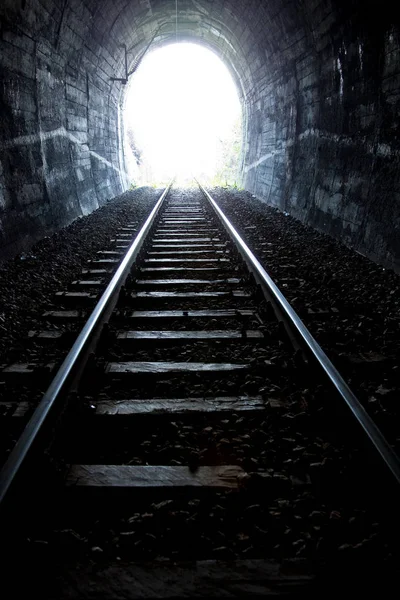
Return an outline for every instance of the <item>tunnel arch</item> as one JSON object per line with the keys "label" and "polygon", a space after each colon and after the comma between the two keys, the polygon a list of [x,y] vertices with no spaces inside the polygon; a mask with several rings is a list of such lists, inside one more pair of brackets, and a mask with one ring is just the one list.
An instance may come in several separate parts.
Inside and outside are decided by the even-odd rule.
{"label": "tunnel arch", "polygon": [[[214,50],[230,68],[242,96],[246,123],[243,162],[243,185],[261,199],[336,237],[383,264],[399,269],[400,203],[398,117],[400,97],[400,57],[399,26],[391,3],[376,12],[373,3],[351,0],[346,3],[333,0],[178,0],[178,39],[200,42]],[[151,41],[156,48],[176,37],[175,0],[3,0],[0,9],[0,107],[3,117],[0,127],[0,244],[3,256],[9,256],[51,231],[92,210],[122,191],[125,186],[120,111],[125,86],[111,78],[123,79],[125,70],[124,45],[130,50],[128,66],[130,70]]]}
{"label": "tunnel arch", "polygon": [[[127,171],[135,182],[152,181],[150,177],[166,182],[175,171],[178,185],[190,184],[192,173],[201,173],[209,180],[213,178],[231,178],[236,182],[243,156],[235,143],[235,151],[230,155],[227,146],[233,135],[239,145],[246,120],[246,105],[243,100],[243,90],[239,79],[231,66],[221,59],[218,49],[214,45],[203,43],[193,36],[185,35],[177,40],[173,37],[151,46],[135,70],[127,69],[131,74],[122,94],[121,106],[124,117],[125,153]],[[223,170],[222,146],[225,159],[229,156],[229,170]],[[182,165],[173,165],[183,146]],[[188,160],[193,161],[194,154],[200,163],[192,162],[188,171]],[[175,122],[173,133],[169,127]]]}

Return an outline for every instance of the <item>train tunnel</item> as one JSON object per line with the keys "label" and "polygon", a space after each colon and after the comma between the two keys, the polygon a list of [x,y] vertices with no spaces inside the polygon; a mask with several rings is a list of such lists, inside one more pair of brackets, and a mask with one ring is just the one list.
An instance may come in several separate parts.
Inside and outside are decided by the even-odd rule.
{"label": "train tunnel", "polygon": [[122,107],[129,77],[146,52],[178,40],[198,42],[216,53],[227,65],[236,83],[243,111],[242,186],[256,197],[333,236],[384,266],[400,270],[400,187],[399,174],[400,34],[394,6],[356,0],[211,0],[2,0],[0,7],[0,245],[2,258],[11,257],[37,240],[93,210],[124,191],[128,184],[124,159]]}

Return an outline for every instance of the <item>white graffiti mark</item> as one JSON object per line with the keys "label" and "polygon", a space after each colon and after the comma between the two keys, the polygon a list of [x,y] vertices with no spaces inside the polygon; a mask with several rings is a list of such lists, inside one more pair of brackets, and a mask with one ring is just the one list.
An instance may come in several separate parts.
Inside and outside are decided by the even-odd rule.
{"label": "white graffiti mark", "polygon": [[280,152],[283,152],[284,149],[280,149],[282,150],[278,150],[272,151],[260,157],[260,158],[249,165],[246,166],[244,170],[247,172],[257,167],[276,155]]}
{"label": "white graffiti mark", "polygon": [[[302,141],[309,138],[316,138],[324,141],[333,142],[339,146],[355,146],[362,145],[367,153],[380,157],[400,159],[400,150],[394,149],[389,145],[381,143],[375,144],[367,141],[366,137],[357,138],[319,130],[312,128],[298,134],[297,141]],[[291,139],[281,145],[281,147],[270,152],[262,156],[258,159],[244,168],[246,173],[262,164],[276,155],[281,154],[288,148],[294,145],[295,140]]]}
{"label": "white graffiti mark", "polygon": [[[59,137],[63,137],[80,146],[82,145],[81,140],[68,131],[63,127],[53,130],[29,135],[21,136],[5,141],[0,141],[0,149],[3,150],[14,147],[34,144],[40,142],[42,142]],[[97,153],[89,149],[88,152],[92,157],[118,172],[122,175],[126,175],[128,174],[118,168],[105,158]]]}

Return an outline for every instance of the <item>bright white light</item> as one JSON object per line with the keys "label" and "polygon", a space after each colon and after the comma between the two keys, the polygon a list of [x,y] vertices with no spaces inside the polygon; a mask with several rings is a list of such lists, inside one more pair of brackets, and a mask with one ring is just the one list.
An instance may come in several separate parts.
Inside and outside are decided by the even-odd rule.
{"label": "bright white light", "polygon": [[126,129],[131,129],[137,145],[141,151],[144,164],[149,166],[153,181],[165,180],[176,174],[181,180],[190,177],[192,173],[206,173],[211,176],[215,172],[222,139],[227,136],[240,115],[241,110],[236,87],[227,68],[215,54],[201,46],[187,43],[181,43],[164,47],[148,54],[132,77],[125,106]]}

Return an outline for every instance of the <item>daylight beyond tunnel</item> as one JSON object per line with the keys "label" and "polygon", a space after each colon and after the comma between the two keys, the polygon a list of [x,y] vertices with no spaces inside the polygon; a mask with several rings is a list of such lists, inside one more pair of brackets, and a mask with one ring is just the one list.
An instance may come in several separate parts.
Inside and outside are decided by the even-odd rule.
{"label": "daylight beyond tunnel", "polygon": [[[313,0],[178,0],[124,0],[2,0],[0,7],[0,245],[2,258],[14,255],[37,239],[94,210],[129,187],[131,181],[124,144],[125,130],[123,107],[135,70],[156,50],[177,41],[199,44],[221,58],[234,80],[242,110],[243,123],[240,179],[243,186],[258,198],[339,239],[382,264],[400,270],[400,203],[398,118],[400,105],[400,38],[394,3],[383,4],[377,12],[373,3],[363,1]],[[168,94],[168,86],[160,87],[159,94]]]}
{"label": "daylight beyond tunnel", "polygon": [[166,183],[175,175],[177,185],[191,185],[194,175],[204,183],[213,185],[226,184],[235,185],[239,179],[239,164],[242,139],[241,107],[236,88],[228,70],[218,56],[199,45],[183,43],[170,45],[149,53],[132,76],[127,93],[124,107],[125,151],[126,167],[130,178],[134,184],[153,184]]}

